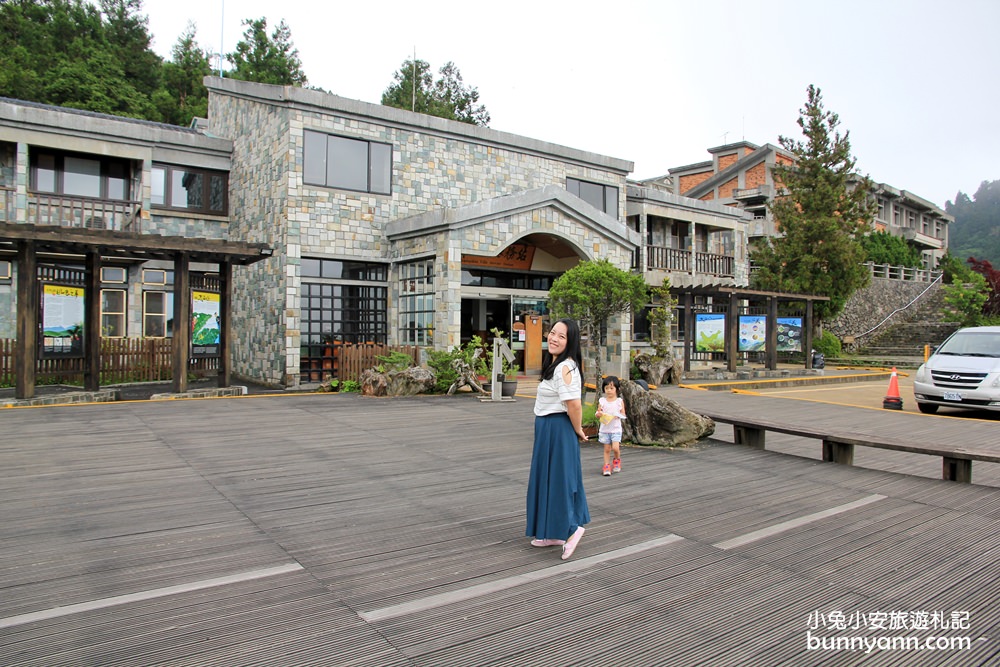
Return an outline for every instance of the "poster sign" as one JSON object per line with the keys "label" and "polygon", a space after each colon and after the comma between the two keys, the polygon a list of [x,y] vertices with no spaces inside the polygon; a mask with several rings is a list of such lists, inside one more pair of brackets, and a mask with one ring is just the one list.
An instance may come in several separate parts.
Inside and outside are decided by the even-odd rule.
{"label": "poster sign", "polygon": [[207,357],[218,356],[219,352],[221,336],[220,297],[218,293],[199,291],[192,291],[192,315],[191,334],[192,356]]}
{"label": "poster sign", "polygon": [[83,356],[84,310],[84,288],[52,284],[43,285],[42,300],[42,356],[50,358],[57,357],[74,357]]}
{"label": "poster sign", "polygon": [[766,338],[766,316],[762,315],[740,315],[739,323],[738,352],[756,352],[765,350]]}
{"label": "poster sign", "polygon": [[798,352],[802,351],[802,317],[786,317],[777,319],[777,351],[782,352]]}
{"label": "poster sign", "polygon": [[695,352],[725,352],[725,313],[696,313],[695,318]]}

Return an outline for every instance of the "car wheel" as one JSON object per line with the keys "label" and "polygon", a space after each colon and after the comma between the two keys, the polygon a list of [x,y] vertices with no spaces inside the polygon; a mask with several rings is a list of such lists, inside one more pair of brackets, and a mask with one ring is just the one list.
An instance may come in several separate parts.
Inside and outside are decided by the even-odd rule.
{"label": "car wheel", "polygon": [[937,412],[939,406],[935,404],[927,403],[922,403],[918,402],[917,406],[920,412],[926,414],[933,414]]}

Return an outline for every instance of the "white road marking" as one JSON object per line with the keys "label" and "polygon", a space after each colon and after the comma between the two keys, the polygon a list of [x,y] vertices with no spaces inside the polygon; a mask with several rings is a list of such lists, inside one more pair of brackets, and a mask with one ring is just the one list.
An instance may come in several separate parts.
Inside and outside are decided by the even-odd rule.
{"label": "white road marking", "polygon": [[44,620],[140,601],[148,600],[183,593],[258,579],[287,573],[304,569],[297,562],[284,565],[245,572],[233,575],[113,597],[39,611],[0,619],[0,628],[4,628],[21,625],[35,621]]}

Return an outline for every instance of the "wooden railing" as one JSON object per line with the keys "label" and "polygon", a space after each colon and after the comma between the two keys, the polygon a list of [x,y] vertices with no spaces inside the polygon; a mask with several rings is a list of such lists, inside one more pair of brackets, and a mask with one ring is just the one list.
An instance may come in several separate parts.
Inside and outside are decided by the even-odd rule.
{"label": "wooden railing", "polygon": [[[106,338],[101,340],[100,386],[140,382],[168,381],[172,379],[173,340],[153,338]],[[36,384],[64,383],[69,384],[83,384],[84,358],[45,358],[36,360]],[[0,386],[13,386],[16,380],[15,371],[16,339],[0,339]],[[192,358],[189,364],[189,371],[197,376],[214,374],[218,369],[218,358]]]}
{"label": "wooden railing", "polygon": [[735,259],[731,256],[698,252],[659,246],[647,246],[647,268],[653,270],[662,270],[684,272],[691,272],[691,257],[694,255],[694,269],[696,273],[722,277],[731,277],[735,275]]}
{"label": "wooden railing", "polygon": [[917,282],[926,282],[928,283],[936,281],[943,273],[939,270],[929,270],[918,268],[878,264],[871,262],[866,263],[870,270],[872,277],[884,279]]}
{"label": "wooden railing", "polygon": [[31,193],[28,198],[27,216],[26,221],[30,224],[117,231],[141,232],[141,202],[93,199],[36,193]]}
{"label": "wooden railing", "polygon": [[328,376],[342,381],[357,381],[364,370],[378,365],[377,357],[386,356],[393,352],[401,352],[410,356],[415,366],[420,362],[420,348],[416,346],[393,346],[371,343],[360,343],[356,344],[335,342],[312,347],[316,356],[303,357],[300,366],[302,383],[314,383],[324,381]]}

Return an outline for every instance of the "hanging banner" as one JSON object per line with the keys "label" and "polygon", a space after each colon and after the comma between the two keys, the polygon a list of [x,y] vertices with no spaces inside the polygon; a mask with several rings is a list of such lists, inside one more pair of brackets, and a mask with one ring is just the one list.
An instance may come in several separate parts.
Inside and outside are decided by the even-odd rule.
{"label": "hanging banner", "polygon": [[42,298],[42,341],[41,352],[43,357],[51,358],[58,357],[83,357],[84,309],[84,288],[45,283],[43,287]]}
{"label": "hanging banner", "polygon": [[738,351],[743,352],[756,352],[765,350],[766,336],[766,316],[762,315],[743,315],[739,317],[739,328]]}
{"label": "hanging banner", "polygon": [[722,313],[696,313],[695,318],[695,352],[725,352],[725,321],[726,315]]}
{"label": "hanging banner", "polygon": [[220,294],[202,291],[192,291],[192,313],[191,334],[192,356],[203,357],[218,356],[220,347],[221,337]]}
{"label": "hanging banner", "polygon": [[803,318],[799,317],[787,317],[785,318],[777,318],[777,351],[782,352],[798,352],[802,351],[802,334]]}

